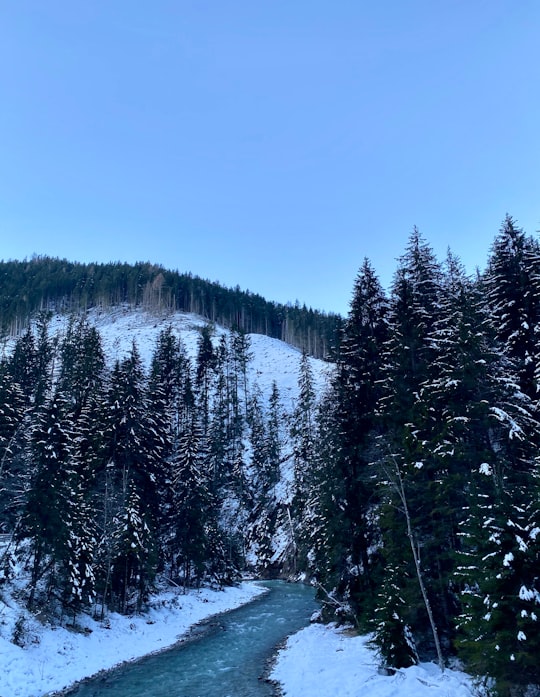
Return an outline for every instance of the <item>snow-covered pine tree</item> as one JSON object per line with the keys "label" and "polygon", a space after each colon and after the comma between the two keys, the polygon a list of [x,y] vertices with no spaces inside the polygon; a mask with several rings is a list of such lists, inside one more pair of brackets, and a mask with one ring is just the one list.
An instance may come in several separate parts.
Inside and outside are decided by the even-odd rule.
{"label": "snow-covered pine tree", "polygon": [[105,358],[101,338],[97,329],[89,324],[87,318],[82,317],[77,319],[73,318],[69,323],[64,337],[60,346],[60,367],[58,381],[58,387],[64,395],[68,396],[72,406],[73,417],[75,421],[87,405],[89,400],[102,390],[103,386],[105,366]]}
{"label": "snow-covered pine tree", "polygon": [[463,524],[463,550],[460,556],[461,563],[456,572],[462,583],[462,613],[459,619],[458,649],[468,669],[477,675],[491,678],[494,686],[493,692],[500,697],[516,697],[532,694],[531,689],[540,689],[540,670],[538,666],[538,654],[540,647],[538,624],[540,616],[539,549],[539,538],[538,496],[525,509],[521,505],[515,491],[512,496],[507,488],[501,488],[495,469],[488,463],[483,463],[471,477],[469,516]]}
{"label": "snow-covered pine tree", "polygon": [[301,516],[307,500],[309,487],[309,479],[315,454],[315,442],[316,426],[315,422],[316,410],[316,397],[313,384],[313,374],[308,353],[304,350],[300,358],[298,378],[298,397],[292,417],[291,428],[291,435],[293,443],[294,470],[295,480],[295,492],[293,502],[297,514]]}
{"label": "snow-covered pine tree", "polygon": [[247,369],[252,356],[250,348],[251,344],[249,336],[243,331],[238,330],[233,333],[230,340],[230,353],[232,364],[232,374],[234,377],[234,385],[236,394],[235,403],[238,404],[239,410],[242,411],[245,420],[248,416],[248,390],[249,388],[247,374]]}
{"label": "snow-covered pine tree", "polygon": [[19,337],[15,343],[13,350],[7,362],[9,375],[14,383],[18,384],[24,399],[25,406],[29,407],[33,402],[33,397],[36,387],[37,369],[36,346],[34,335],[29,326],[24,333]]}
{"label": "snow-covered pine tree", "polygon": [[48,589],[49,593],[55,586],[56,582],[55,576],[57,563],[64,558],[69,534],[67,523],[70,512],[72,476],[72,434],[65,417],[67,410],[65,402],[60,395],[55,394],[49,403],[43,406],[33,430],[31,442],[31,480],[26,494],[21,525],[17,533],[18,539],[29,539],[31,574],[28,592],[28,607],[32,610],[38,589],[38,584],[48,573]]}
{"label": "snow-covered pine tree", "polygon": [[39,408],[46,400],[49,397],[52,385],[52,373],[56,348],[56,341],[51,339],[49,330],[52,313],[48,312],[40,312],[37,317],[36,322],[36,331],[37,335],[35,357],[35,383],[33,399],[35,408]]}
{"label": "snow-covered pine tree", "polygon": [[[154,577],[157,561],[157,546],[156,539],[160,515],[160,500],[159,495],[164,475],[163,442],[153,415],[148,408],[146,379],[137,346],[133,343],[130,353],[121,362],[117,362],[112,372],[107,397],[102,406],[102,433],[99,446],[99,479],[101,486],[101,494],[105,500],[101,537],[103,541],[102,554],[102,576],[110,582],[112,551],[118,546],[115,540],[118,519],[124,519],[129,496],[138,516],[151,538],[141,545],[137,567],[141,572],[124,574],[122,578],[132,582],[136,579],[139,602],[145,596],[145,589]],[[112,587],[122,608],[126,608],[130,589],[124,587],[123,582],[115,575],[116,587]],[[114,562],[116,574],[119,565],[131,568],[131,558],[122,560],[117,555]],[[142,558],[145,553],[149,555],[147,559]]]}
{"label": "snow-covered pine tree", "polygon": [[14,381],[10,373],[8,362],[3,359],[0,363],[0,530],[5,533],[13,531],[18,517],[17,500],[17,492],[24,488],[24,472],[25,468],[20,456],[25,443],[24,424],[26,408],[23,394],[18,383]]}
{"label": "snow-covered pine tree", "polygon": [[265,421],[262,406],[262,394],[259,388],[255,387],[250,399],[248,414],[249,435],[250,447],[250,461],[249,465],[251,476],[254,497],[256,501],[266,500],[270,488],[275,481],[272,481],[273,473],[270,468],[268,453],[267,449]]}
{"label": "snow-covered pine tree", "polygon": [[[337,367],[331,390],[322,402],[319,420],[319,461],[317,480],[317,495],[322,523],[321,531],[324,541],[319,547],[322,557],[319,562],[318,576],[326,591],[349,604],[355,617],[362,623],[370,616],[373,608],[375,586],[368,550],[374,543],[373,509],[376,498],[369,466],[373,448],[373,439],[377,429],[376,412],[380,391],[383,346],[387,338],[387,302],[382,288],[370,262],[366,259],[360,269],[354,285],[349,315],[345,323],[340,343]],[[333,601],[329,607],[333,612],[337,604]],[[321,599],[324,605],[326,596],[323,592]]]}
{"label": "snow-covered pine tree", "polygon": [[459,604],[453,580],[456,551],[460,549],[459,535],[471,472],[494,457],[489,440],[490,406],[501,396],[496,371],[498,356],[494,350],[481,289],[466,276],[459,260],[449,252],[441,285],[438,315],[429,337],[431,348],[431,363],[428,377],[421,385],[419,396],[426,406],[418,438],[428,456],[419,458],[423,467],[430,466],[430,476],[424,483],[424,494],[429,503],[427,535],[423,533],[423,566],[428,584],[436,590],[433,607],[439,632],[447,649],[453,640],[455,619]]}
{"label": "snow-covered pine tree", "polygon": [[268,465],[269,483],[274,485],[279,480],[280,470],[280,465],[282,456],[284,435],[282,425],[284,417],[279,390],[276,382],[274,379],[268,402],[267,422],[266,431],[266,449]]}
{"label": "snow-covered pine tree", "polygon": [[177,442],[172,461],[172,499],[173,503],[170,520],[172,534],[171,545],[171,577],[182,582],[185,587],[202,582],[206,565],[210,562],[212,541],[209,537],[210,520],[213,514],[213,501],[207,469],[207,452],[205,448],[203,429],[195,413],[192,420]]}
{"label": "snow-covered pine tree", "polygon": [[116,514],[115,527],[117,535],[114,541],[114,551],[111,569],[111,588],[113,595],[117,600],[119,610],[124,613],[135,610],[140,611],[148,596],[150,585],[155,573],[155,564],[157,553],[155,536],[149,525],[148,511],[139,493],[137,482],[133,478],[128,481],[124,505],[123,509]]}
{"label": "snow-covered pine tree", "polygon": [[[440,605],[439,588],[430,582],[425,564],[437,569],[442,540],[436,538],[430,502],[430,488],[439,475],[432,456],[430,405],[424,398],[423,388],[430,379],[432,362],[435,356],[432,340],[435,325],[440,316],[441,270],[432,250],[415,227],[395,275],[389,305],[389,338],[385,348],[382,378],[382,396],[379,402],[382,432],[379,442],[378,466],[376,470],[383,497],[380,520],[383,552],[388,569],[399,568],[403,561],[402,552],[393,542],[398,536],[411,547],[410,569],[404,576],[408,581],[408,587],[404,589],[409,601],[407,622],[421,654],[435,653],[442,664],[439,632],[433,611]],[[384,610],[385,596],[380,592],[377,605],[379,613],[389,616]],[[407,652],[407,639],[404,634],[402,649]],[[380,622],[376,631],[381,631]]]}
{"label": "snow-covered pine tree", "polygon": [[386,566],[380,592],[381,598],[376,607],[372,624],[374,628],[372,643],[378,652],[384,669],[391,672],[400,667],[407,667],[418,664],[419,659],[413,635],[408,622],[410,618],[410,611],[404,590],[408,585],[409,564],[405,561],[395,566],[389,561]]}
{"label": "snow-covered pine tree", "polygon": [[196,382],[199,397],[203,431],[205,436],[207,436],[209,425],[211,386],[214,372],[216,365],[216,356],[212,341],[212,331],[210,325],[203,325],[198,342],[196,361]]}
{"label": "snow-covered pine tree", "polygon": [[540,300],[538,278],[540,271],[540,246],[538,241],[525,234],[511,216],[507,215],[494,242],[485,279],[492,316],[498,338],[502,341],[507,355],[516,362],[520,388],[530,399],[537,400],[538,387],[537,374],[539,369],[537,364],[538,354],[538,337],[540,333]]}
{"label": "snow-covered pine tree", "polygon": [[172,460],[178,441],[185,429],[186,415],[186,405],[184,401],[185,390],[190,390],[190,365],[183,343],[174,333],[171,324],[159,333],[151,362],[147,396],[147,408],[151,418],[150,438],[154,445],[149,444],[150,448],[159,454],[160,464],[156,471],[156,496],[158,501],[157,518],[157,536],[159,540],[160,568],[167,564],[170,557],[170,517],[173,511],[172,490]]}

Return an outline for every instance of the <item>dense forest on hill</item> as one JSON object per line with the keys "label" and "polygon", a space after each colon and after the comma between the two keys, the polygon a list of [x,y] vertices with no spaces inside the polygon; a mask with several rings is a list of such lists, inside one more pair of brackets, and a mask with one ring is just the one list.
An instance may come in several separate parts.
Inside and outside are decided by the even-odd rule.
{"label": "dense forest on hill", "polygon": [[259,295],[237,288],[231,289],[189,274],[183,274],[148,263],[129,264],[125,263],[87,264],[70,262],[64,259],[39,256],[27,261],[0,261],[0,330],[15,333],[27,324],[30,317],[38,310],[77,312],[98,306],[103,307],[124,304],[158,312],[179,310],[198,314],[223,326],[250,333],[259,333],[283,340],[306,351],[316,357],[328,357],[336,343],[336,336],[341,324],[341,318],[335,314],[326,314],[298,304],[283,305],[268,301]]}

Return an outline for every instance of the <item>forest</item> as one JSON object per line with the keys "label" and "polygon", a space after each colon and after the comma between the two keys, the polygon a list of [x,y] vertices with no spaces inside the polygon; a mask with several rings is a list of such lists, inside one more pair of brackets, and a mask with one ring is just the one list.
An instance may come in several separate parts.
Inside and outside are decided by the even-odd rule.
{"label": "forest", "polygon": [[341,317],[336,314],[327,314],[296,303],[284,305],[268,301],[259,295],[236,287],[232,289],[187,273],[182,274],[148,262],[142,262],[132,265],[120,262],[104,264],[97,263],[85,264],[44,256],[36,256],[29,260],[17,261],[0,261],[0,332],[18,333],[38,310],[80,312],[95,307],[106,308],[123,304],[158,312],[170,312],[177,310],[195,313],[225,327],[251,333],[258,333],[280,339],[294,346],[306,349],[310,355],[322,358],[329,357],[341,325]]}
{"label": "forest", "polygon": [[[22,563],[27,573],[18,590],[27,607],[74,621],[78,612],[141,611],[157,579],[188,587],[207,582],[232,583],[247,568],[261,576],[280,575],[316,584],[324,621],[352,623],[360,633],[370,633],[385,670],[392,671],[428,659],[443,667],[458,662],[500,697],[534,694],[540,687],[540,511],[538,386],[540,378],[540,244],[507,216],[494,240],[485,271],[471,278],[452,252],[442,263],[417,229],[412,231],[387,293],[368,259],[363,262],[354,283],[349,315],[342,324],[333,354],[335,367],[324,394],[315,392],[306,345],[299,359],[298,398],[290,411],[284,410],[276,385],[267,401],[246,378],[251,353],[249,336],[239,327],[218,339],[209,325],[201,330],[194,361],[170,329],[161,333],[148,371],[143,367],[135,341],[128,356],[108,365],[98,332],[83,315],[74,316],[61,343],[50,339],[48,295],[35,291],[36,322],[22,327],[13,350],[0,362],[0,530],[12,540],[1,559],[0,586],[13,582]],[[275,556],[277,536],[287,538],[281,556]],[[284,475],[291,486],[287,497],[280,494]]]}

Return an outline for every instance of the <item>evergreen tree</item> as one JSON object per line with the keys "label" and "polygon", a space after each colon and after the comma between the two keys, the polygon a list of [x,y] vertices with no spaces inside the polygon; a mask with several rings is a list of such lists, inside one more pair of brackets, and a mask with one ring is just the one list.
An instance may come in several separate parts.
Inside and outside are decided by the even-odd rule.
{"label": "evergreen tree", "polygon": [[[392,541],[398,535],[411,546],[413,563],[406,577],[411,585],[404,590],[412,599],[407,624],[413,633],[419,651],[435,651],[441,664],[440,641],[437,625],[437,610],[442,603],[430,578],[432,573],[421,566],[427,561],[432,569],[437,569],[443,548],[435,533],[437,522],[427,504],[430,488],[439,476],[432,454],[430,408],[422,389],[430,379],[430,370],[435,354],[431,339],[440,313],[441,269],[430,247],[415,228],[395,275],[390,302],[390,334],[384,355],[383,392],[380,402],[381,424],[384,432],[379,440],[379,481],[384,493],[381,514],[383,552],[388,569],[397,568],[402,560],[392,553],[396,549]],[[377,607],[380,612],[385,604],[384,596],[379,595]],[[402,650],[408,651],[404,635]],[[416,552],[421,547],[421,558]]]}
{"label": "evergreen tree", "polygon": [[211,329],[208,325],[204,325],[201,330],[201,334],[198,341],[196,364],[196,382],[199,392],[201,408],[203,430],[205,435],[208,433],[210,405],[211,383],[216,362],[216,358],[212,341],[212,333]]}
{"label": "evergreen tree", "polygon": [[36,388],[37,372],[37,366],[36,347],[35,338],[29,326],[26,331],[17,339],[12,353],[7,363],[9,375],[14,383],[18,384],[24,399],[25,406],[30,406],[33,402],[33,396]]}
{"label": "evergreen tree", "polygon": [[279,469],[282,456],[284,436],[281,425],[284,420],[283,410],[279,390],[275,379],[273,382],[268,404],[268,412],[266,434],[266,449],[268,461],[269,475],[270,483],[273,484],[277,483],[280,474]]}
{"label": "evergreen tree", "polygon": [[313,383],[313,374],[307,353],[303,351],[300,359],[298,379],[298,398],[292,418],[291,434],[293,442],[293,447],[295,486],[294,503],[297,513],[301,515],[307,501],[309,486],[309,478],[314,460],[315,448],[315,430],[316,398]]}
{"label": "evergreen tree", "polygon": [[13,530],[16,519],[16,491],[23,488],[21,471],[20,454],[25,442],[25,435],[23,429],[26,411],[24,397],[19,385],[12,379],[7,362],[3,361],[0,364],[0,530],[5,532]]}
{"label": "evergreen tree", "polygon": [[[129,600],[131,583],[137,582],[137,602],[141,603],[154,576],[157,563],[157,536],[160,518],[160,492],[164,478],[163,443],[153,415],[149,413],[148,407],[145,375],[137,348],[134,343],[129,355],[121,362],[117,362],[112,372],[106,403],[102,405],[103,434],[99,448],[100,471],[98,477],[105,502],[101,538],[108,541],[102,561],[102,572],[111,585],[102,590],[103,596],[111,589],[118,600],[120,608],[126,608]],[[129,519],[134,527],[140,520],[142,541],[137,553],[137,560],[132,556],[127,556],[128,548],[124,542],[120,544],[120,557],[116,537],[120,522]],[[125,522],[120,525],[121,535],[125,527]]]}
{"label": "evergreen tree", "polygon": [[69,533],[67,521],[71,513],[69,505],[72,501],[70,488],[72,479],[71,460],[72,452],[71,448],[72,436],[65,418],[66,406],[60,396],[55,395],[51,402],[44,407],[32,434],[32,464],[33,472],[25,503],[22,526],[18,533],[19,538],[28,538],[31,542],[31,576],[28,603],[29,608],[33,607],[38,583],[47,572],[52,570],[51,577],[54,583],[54,564],[64,557]]}
{"label": "evergreen tree", "polygon": [[[336,596],[350,604],[354,615],[360,622],[369,617],[373,606],[375,586],[368,550],[373,547],[377,533],[372,523],[376,494],[373,486],[369,464],[373,453],[373,439],[377,431],[376,410],[380,393],[380,381],[383,347],[387,337],[387,302],[379,282],[370,263],[366,258],[356,279],[348,318],[345,323],[341,340],[337,368],[331,389],[323,403],[319,426],[321,432],[318,449],[321,463],[318,474],[318,494],[323,540],[319,545],[322,555],[319,571],[320,582]],[[325,604],[325,593],[320,597]]]}
{"label": "evergreen tree", "polygon": [[147,508],[142,500],[135,479],[130,479],[128,483],[124,506],[122,510],[118,512],[115,520],[116,538],[114,542],[114,552],[111,570],[111,588],[118,601],[120,611],[124,613],[134,609],[140,610],[148,595],[150,583],[154,576],[156,555],[154,534],[149,525]]}
{"label": "evergreen tree", "polygon": [[64,338],[60,347],[60,354],[61,364],[59,373],[58,386],[64,395],[68,395],[72,404],[73,416],[77,419],[92,397],[102,391],[105,367],[105,357],[101,337],[97,329],[89,324],[87,318],[83,317],[78,319],[72,319],[69,324]]}
{"label": "evergreen tree", "polygon": [[206,460],[203,431],[195,416],[179,440],[172,464],[173,472],[172,486],[173,490],[173,511],[171,517],[171,524],[173,531],[173,566],[170,572],[181,577],[186,587],[194,581],[199,584],[204,573],[206,563],[210,558],[210,543],[208,526],[212,499],[209,489],[208,477],[205,471]]}
{"label": "evergreen tree", "polygon": [[538,578],[539,551],[538,542],[538,498],[525,509],[520,506],[516,496],[501,488],[497,481],[496,470],[485,462],[472,477],[469,514],[463,528],[464,543],[460,566],[456,572],[463,582],[463,611],[459,619],[459,650],[469,670],[478,675],[487,676],[494,681],[496,694],[505,697],[529,694],[532,686],[540,687],[540,675],[537,659],[539,649],[538,630],[538,618],[540,614],[540,586]]}
{"label": "evergreen tree", "polygon": [[511,217],[507,215],[493,244],[486,279],[486,283],[492,316],[498,336],[503,343],[507,355],[516,362],[520,388],[530,398],[536,401],[538,388],[537,375],[537,338],[540,331],[540,296],[538,292],[538,276],[540,272],[540,246],[537,241],[527,236]]}

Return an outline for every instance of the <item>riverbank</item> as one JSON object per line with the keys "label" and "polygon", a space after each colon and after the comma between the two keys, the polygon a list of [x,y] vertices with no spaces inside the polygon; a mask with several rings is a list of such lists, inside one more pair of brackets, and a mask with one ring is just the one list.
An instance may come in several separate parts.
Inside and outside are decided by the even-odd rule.
{"label": "riverbank", "polygon": [[[164,649],[189,636],[190,629],[199,622],[219,613],[226,612],[251,601],[266,591],[252,582],[243,582],[239,586],[217,590],[203,589],[183,594],[172,589],[153,596],[149,610],[142,616],[127,617],[114,613],[108,615],[106,622],[100,623],[86,616],[80,616],[77,631],[43,624],[27,615],[23,615],[17,605],[0,603],[0,697],[40,697],[63,690],[76,682],[118,665]],[[10,641],[17,631],[24,649]]]}
{"label": "riverbank", "polygon": [[446,670],[443,674],[434,663],[426,663],[399,671],[391,676],[379,674],[376,652],[368,646],[368,639],[364,636],[353,636],[333,625],[313,624],[290,637],[280,651],[269,677],[279,684],[284,697],[366,697],[471,697],[475,694],[471,677],[457,670]]}

